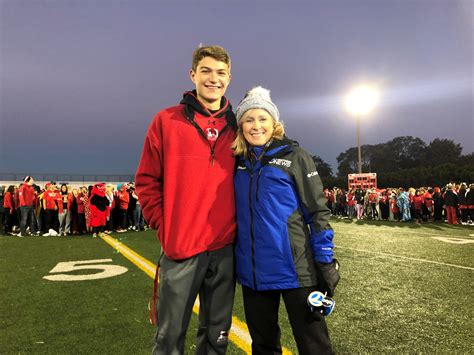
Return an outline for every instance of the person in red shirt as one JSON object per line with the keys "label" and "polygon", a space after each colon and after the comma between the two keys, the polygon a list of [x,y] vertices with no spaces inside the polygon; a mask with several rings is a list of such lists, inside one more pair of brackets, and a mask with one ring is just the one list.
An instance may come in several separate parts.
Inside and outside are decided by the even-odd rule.
{"label": "person in red shirt", "polygon": [[14,205],[14,199],[13,197],[15,192],[14,187],[13,185],[10,185],[7,189],[4,196],[4,200],[3,204],[4,210],[3,230],[5,234],[12,234],[13,220],[15,208]]}
{"label": "person in red shirt", "polygon": [[398,221],[400,220],[399,215],[399,209],[397,205],[397,196],[398,192],[396,189],[392,191],[389,198],[389,204],[391,217],[390,220],[393,221]]}
{"label": "person in red shirt", "polygon": [[422,205],[424,204],[424,200],[423,195],[421,190],[416,190],[415,194],[412,199],[414,215],[413,216],[417,223],[421,223],[422,221]]}
{"label": "person in red shirt", "polygon": [[34,207],[36,197],[36,193],[33,187],[34,179],[30,176],[24,177],[24,182],[19,190],[19,201],[21,213],[20,228],[20,233],[17,235],[20,237],[24,237],[27,233],[27,224],[30,228],[29,234],[37,234],[36,219]]}
{"label": "person in red shirt", "polygon": [[119,204],[118,208],[119,210],[118,216],[119,222],[119,226],[117,230],[117,232],[121,233],[126,231],[127,215],[127,211],[130,197],[125,184],[121,184],[119,188],[118,195],[118,200]]}
{"label": "person in red shirt", "polygon": [[44,193],[43,198],[43,207],[45,212],[46,222],[46,233],[42,236],[54,236],[58,234],[58,212],[61,213],[63,209],[59,192],[56,189],[55,183],[46,183],[47,189]]}
{"label": "person in red shirt", "polygon": [[425,191],[423,195],[424,203],[422,207],[423,215],[423,221],[430,221],[433,215],[433,204],[434,206],[433,198],[432,193],[433,195],[433,189],[430,188],[426,191]]}
{"label": "person in red shirt", "polygon": [[19,226],[21,218],[21,213],[19,199],[19,187],[15,185],[14,186],[14,194],[12,195],[14,208],[13,221],[13,232],[18,233],[19,231]]}

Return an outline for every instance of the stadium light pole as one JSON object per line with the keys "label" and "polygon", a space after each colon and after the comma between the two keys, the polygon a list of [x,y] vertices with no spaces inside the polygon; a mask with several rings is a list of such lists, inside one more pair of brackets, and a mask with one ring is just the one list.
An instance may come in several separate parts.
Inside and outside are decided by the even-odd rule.
{"label": "stadium light pole", "polygon": [[360,142],[360,121],[361,117],[365,116],[372,112],[378,102],[379,94],[377,89],[369,85],[361,85],[352,89],[346,97],[345,104],[347,110],[351,115],[355,116],[357,123],[357,133],[358,155],[358,174],[362,173],[361,145]]}

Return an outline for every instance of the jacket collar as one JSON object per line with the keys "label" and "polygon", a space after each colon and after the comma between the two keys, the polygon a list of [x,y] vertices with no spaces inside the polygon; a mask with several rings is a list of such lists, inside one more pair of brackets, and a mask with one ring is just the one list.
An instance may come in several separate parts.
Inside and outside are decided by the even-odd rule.
{"label": "jacket collar", "polygon": [[190,121],[194,121],[194,117],[196,112],[203,116],[208,117],[218,118],[225,117],[227,124],[236,128],[237,126],[236,120],[234,115],[232,111],[232,107],[230,103],[224,95],[221,99],[220,108],[217,112],[213,113],[197,98],[197,94],[196,89],[192,91],[188,91],[183,94],[183,98],[179,103],[184,105],[185,114],[187,119]]}

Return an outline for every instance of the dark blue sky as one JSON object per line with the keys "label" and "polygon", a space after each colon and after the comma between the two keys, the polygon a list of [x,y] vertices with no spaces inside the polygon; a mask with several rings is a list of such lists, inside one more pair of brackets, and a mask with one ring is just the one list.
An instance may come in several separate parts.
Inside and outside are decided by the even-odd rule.
{"label": "dark blue sky", "polygon": [[449,138],[462,145],[466,154],[474,151],[473,103],[473,2],[450,0],[412,0],[274,1],[203,1],[67,0],[45,1],[0,0],[0,172],[111,174],[133,174],[137,166],[147,126],[156,112],[179,101],[183,91],[193,88],[188,76],[192,52],[199,43],[221,45],[228,49],[233,60],[232,79],[227,95],[235,106],[249,88],[258,84],[268,87],[287,127],[287,133],[311,153],[319,155],[336,169],[336,155],[357,144],[355,120],[345,112],[342,100],[351,87],[361,82],[374,82],[381,87],[381,102],[375,111],[361,123],[361,144],[377,144],[402,135],[418,136],[428,143],[436,137]]}

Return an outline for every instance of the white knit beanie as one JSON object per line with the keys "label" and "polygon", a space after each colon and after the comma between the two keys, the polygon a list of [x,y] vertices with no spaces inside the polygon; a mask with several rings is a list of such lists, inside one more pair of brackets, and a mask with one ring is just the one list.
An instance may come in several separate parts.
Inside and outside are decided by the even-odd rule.
{"label": "white knit beanie", "polygon": [[263,109],[267,111],[273,118],[277,122],[279,122],[279,113],[278,109],[271,99],[269,90],[259,86],[252,89],[246,93],[245,97],[240,102],[236,109],[236,118],[238,123],[246,111],[253,109]]}

